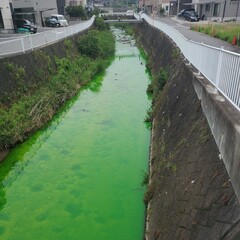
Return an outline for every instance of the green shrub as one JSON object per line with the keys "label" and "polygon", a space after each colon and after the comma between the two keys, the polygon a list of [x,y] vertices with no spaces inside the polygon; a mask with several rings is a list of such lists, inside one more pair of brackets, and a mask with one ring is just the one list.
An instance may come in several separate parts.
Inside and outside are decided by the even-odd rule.
{"label": "green shrub", "polygon": [[87,17],[86,13],[81,5],[77,6],[67,6],[65,9],[66,13],[71,17],[78,17],[84,20],[88,19],[87,18]]}
{"label": "green shrub", "polygon": [[157,78],[157,82],[160,90],[162,90],[165,85],[168,78],[168,74],[169,75],[167,70],[164,68],[160,68],[159,74],[158,74]]}
{"label": "green shrub", "polygon": [[148,172],[144,172],[143,170],[143,179],[141,185],[142,186],[147,186],[149,182],[149,173]]}
{"label": "green shrub", "polygon": [[94,26],[95,26],[97,30],[104,31],[108,29],[107,25],[105,24],[103,19],[99,17],[96,17],[94,22]]}
{"label": "green shrub", "polygon": [[199,31],[212,36],[231,43],[234,37],[234,36],[238,37],[240,33],[240,25],[237,23],[232,23],[226,24],[213,24],[203,25],[196,27],[197,26],[191,27],[192,30]]}
{"label": "green shrub", "polygon": [[92,30],[87,34],[82,37],[79,41],[79,47],[80,51],[82,54],[92,58],[97,58],[99,55],[99,49],[98,45],[97,32],[96,30]]}
{"label": "green shrub", "polygon": [[[52,75],[48,75],[47,81],[44,82],[32,91],[28,92],[17,89],[17,93],[14,94],[19,97],[9,105],[7,102],[8,96],[6,96],[6,103],[0,101],[0,151],[8,148],[14,146],[17,142],[21,142],[29,136],[33,132],[43,126],[46,122],[50,120],[58,108],[68,99],[75,95],[80,87],[87,84],[97,75],[105,69],[114,53],[114,39],[110,32],[101,32],[94,30],[82,37],[83,39],[92,41],[91,44],[95,43],[92,50],[92,48],[86,50],[87,54],[72,58],[69,56],[61,59],[55,58],[56,72]],[[26,83],[22,81],[25,76],[25,71],[23,68],[7,62],[6,68],[13,72],[14,79],[20,83],[22,87],[27,87]],[[98,79],[98,81],[93,83],[90,87],[93,91],[98,91],[101,85],[101,79]],[[71,42],[65,40],[64,44],[71,49]],[[42,52],[40,55],[35,54],[35,58],[39,58],[42,57]],[[47,55],[46,60],[50,59]],[[92,57],[96,55],[96,59]]]}
{"label": "green shrub", "polygon": [[146,205],[150,202],[154,195],[155,189],[155,188],[154,184],[151,184],[150,186],[149,184],[144,195],[143,202],[144,200],[145,205]]}
{"label": "green shrub", "polygon": [[112,56],[115,50],[115,42],[113,37],[111,33],[107,31],[102,31],[92,30],[87,34],[82,37],[79,42],[79,47],[80,51],[82,54],[95,59],[98,58],[106,58]]}

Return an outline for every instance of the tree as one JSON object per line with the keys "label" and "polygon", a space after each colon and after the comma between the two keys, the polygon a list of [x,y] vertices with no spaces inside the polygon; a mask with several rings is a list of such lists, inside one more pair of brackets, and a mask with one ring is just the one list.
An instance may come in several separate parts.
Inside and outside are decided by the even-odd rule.
{"label": "tree", "polygon": [[67,14],[71,17],[78,17],[82,19],[86,19],[87,17],[85,12],[82,6],[80,5],[78,6],[67,6],[65,10]]}
{"label": "tree", "polygon": [[84,55],[88,56],[92,58],[97,58],[99,55],[100,50],[99,47],[97,35],[98,31],[94,30],[92,30],[87,34],[81,37],[81,39],[79,41],[79,46],[80,52]]}

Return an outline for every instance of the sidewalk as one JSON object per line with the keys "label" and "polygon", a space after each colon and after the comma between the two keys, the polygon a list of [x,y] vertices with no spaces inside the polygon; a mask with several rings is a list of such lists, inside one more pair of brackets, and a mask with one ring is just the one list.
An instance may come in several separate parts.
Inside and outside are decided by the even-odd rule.
{"label": "sidewalk", "polygon": [[215,47],[219,48],[223,47],[226,50],[238,53],[240,53],[240,47],[232,45],[231,44],[227,42],[210,36],[203,33],[197,32],[190,30],[190,25],[201,24],[205,22],[194,22],[194,23],[183,20],[176,17],[166,17],[158,18],[160,17],[155,17],[156,20],[167,24],[171,26],[181,33],[183,36],[190,40],[192,40],[196,42],[202,43]]}

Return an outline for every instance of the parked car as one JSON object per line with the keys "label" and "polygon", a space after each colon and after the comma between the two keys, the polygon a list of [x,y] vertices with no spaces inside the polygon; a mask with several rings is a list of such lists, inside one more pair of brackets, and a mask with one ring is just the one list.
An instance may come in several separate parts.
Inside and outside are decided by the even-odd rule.
{"label": "parked car", "polygon": [[46,19],[45,17],[45,26],[50,27],[60,27],[60,23],[57,19],[56,21],[56,18],[47,17]]}
{"label": "parked car", "polygon": [[184,19],[191,22],[195,22],[199,21],[200,18],[199,18],[198,14],[194,11],[185,11],[185,12],[183,16]]}
{"label": "parked car", "polygon": [[133,16],[134,15],[134,11],[132,10],[127,10],[126,12],[126,16]]}
{"label": "parked car", "polygon": [[[23,32],[24,28],[25,30],[25,32],[36,33],[37,31],[37,27],[32,23],[28,20],[24,19],[15,19],[15,21],[14,21],[18,32]],[[20,29],[22,30],[19,30]]]}
{"label": "parked car", "polygon": [[51,17],[52,18],[56,19],[60,24],[60,26],[68,26],[68,22],[67,21],[64,17],[63,15],[56,14],[52,14]]}
{"label": "parked car", "polygon": [[176,15],[179,17],[183,17],[185,12],[187,11],[191,11],[195,12],[195,9],[191,8],[187,9],[183,9]]}

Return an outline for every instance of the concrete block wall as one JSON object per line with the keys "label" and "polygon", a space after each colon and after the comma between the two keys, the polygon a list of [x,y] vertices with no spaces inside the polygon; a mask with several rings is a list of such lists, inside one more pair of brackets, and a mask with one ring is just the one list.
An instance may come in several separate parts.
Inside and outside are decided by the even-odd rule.
{"label": "concrete block wall", "polygon": [[215,89],[207,80],[200,76],[193,77],[193,82],[194,88],[198,96],[201,101],[201,105],[206,117],[219,150],[219,160],[223,160],[230,179],[239,202],[240,202],[240,112],[236,108],[232,106],[230,102],[224,98],[224,96]]}

